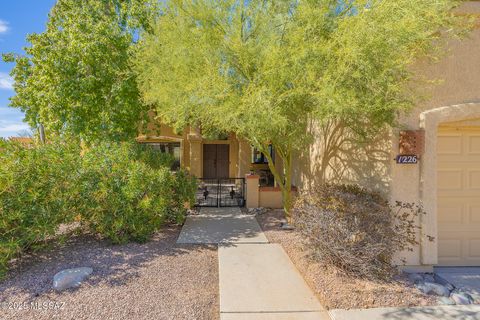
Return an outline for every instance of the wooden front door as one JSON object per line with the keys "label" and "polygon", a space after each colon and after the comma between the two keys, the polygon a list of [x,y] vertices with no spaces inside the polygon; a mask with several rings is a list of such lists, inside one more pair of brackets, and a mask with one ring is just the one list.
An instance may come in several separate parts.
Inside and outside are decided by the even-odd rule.
{"label": "wooden front door", "polygon": [[229,144],[203,144],[203,178],[217,179],[220,178],[229,178]]}

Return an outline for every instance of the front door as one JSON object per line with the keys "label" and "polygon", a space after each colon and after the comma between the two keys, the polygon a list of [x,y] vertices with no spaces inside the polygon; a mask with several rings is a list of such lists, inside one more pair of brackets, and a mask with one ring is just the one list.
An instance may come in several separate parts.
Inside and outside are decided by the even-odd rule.
{"label": "front door", "polygon": [[229,144],[203,144],[203,178],[216,179],[229,177]]}

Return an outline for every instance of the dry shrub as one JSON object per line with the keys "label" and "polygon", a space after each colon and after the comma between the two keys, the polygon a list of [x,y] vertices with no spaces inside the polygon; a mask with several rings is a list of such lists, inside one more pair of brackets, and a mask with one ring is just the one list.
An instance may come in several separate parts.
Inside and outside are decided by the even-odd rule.
{"label": "dry shrub", "polygon": [[416,224],[417,217],[424,212],[420,206],[409,203],[397,202],[392,206],[377,193],[370,192],[357,186],[345,185],[325,185],[299,196],[295,204],[293,217],[296,228],[303,236],[312,252],[313,258],[321,263],[337,267],[351,275],[373,279],[388,279],[398,271],[393,264],[394,253],[404,250],[413,250],[413,246],[418,244],[416,235],[419,228]]}

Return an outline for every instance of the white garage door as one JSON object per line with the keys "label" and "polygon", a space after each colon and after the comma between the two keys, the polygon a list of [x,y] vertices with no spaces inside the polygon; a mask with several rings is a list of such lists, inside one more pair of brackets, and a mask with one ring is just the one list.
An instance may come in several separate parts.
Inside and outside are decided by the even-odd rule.
{"label": "white garage door", "polygon": [[438,160],[438,233],[439,265],[472,266],[480,266],[480,126],[464,126],[452,124],[439,127],[437,148]]}

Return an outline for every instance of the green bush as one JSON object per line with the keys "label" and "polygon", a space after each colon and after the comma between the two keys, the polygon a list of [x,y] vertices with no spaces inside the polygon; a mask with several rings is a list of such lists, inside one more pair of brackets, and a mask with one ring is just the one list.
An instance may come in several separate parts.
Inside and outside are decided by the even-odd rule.
{"label": "green bush", "polygon": [[173,184],[173,174],[165,167],[154,169],[144,162],[138,160],[137,150],[129,144],[100,143],[90,148],[84,153],[80,187],[80,192],[85,200],[82,204],[81,218],[92,231],[105,237],[116,243],[126,242],[131,240],[140,241],[146,241],[152,233],[160,227],[166,219],[169,208]]}
{"label": "green bush", "polygon": [[38,245],[55,234],[57,227],[60,223],[68,222],[72,217],[71,205],[77,201],[75,193],[64,192],[75,187],[76,170],[79,165],[79,157],[80,147],[73,144],[60,143],[46,145],[40,148],[33,147],[29,148],[16,143],[1,141],[0,146],[0,274],[7,261],[33,246]]}
{"label": "green bush", "polygon": [[156,169],[163,168],[170,168],[174,165],[175,160],[174,156],[168,153],[162,153],[154,150],[146,144],[132,143],[128,145],[131,152],[131,157],[141,161],[148,165],[152,168]]}
{"label": "green bush", "polygon": [[182,170],[175,173],[173,181],[173,189],[172,187],[173,194],[171,198],[172,202],[168,209],[170,209],[167,215],[167,218],[169,222],[181,224],[184,222],[187,210],[189,208],[195,203],[195,195],[197,188],[197,181],[185,171]]}
{"label": "green bush", "polygon": [[183,222],[188,204],[193,203],[196,181],[183,171],[175,173],[170,171],[171,157],[152,150],[143,148],[134,143],[121,143],[101,142],[83,149],[78,142],[54,141],[45,145],[35,145],[28,147],[10,142],[1,141],[0,148],[0,275],[5,272],[9,260],[55,236],[60,224],[79,221],[84,229],[108,239],[114,243],[121,243],[129,241],[145,241],[165,223],[179,223]]}

